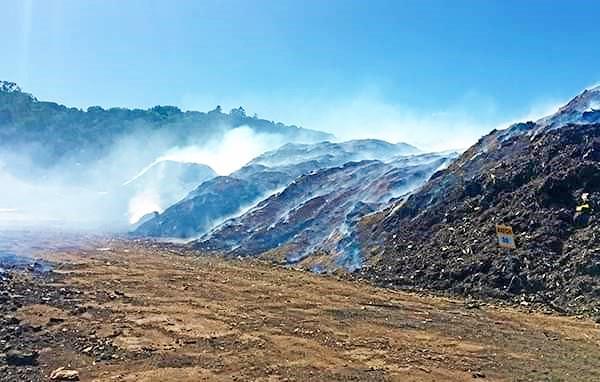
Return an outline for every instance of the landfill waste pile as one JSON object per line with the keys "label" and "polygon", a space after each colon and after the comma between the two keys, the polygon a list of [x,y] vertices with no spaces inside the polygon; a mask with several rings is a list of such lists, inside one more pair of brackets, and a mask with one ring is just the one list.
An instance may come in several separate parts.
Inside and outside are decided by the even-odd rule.
{"label": "landfill waste pile", "polygon": [[[600,210],[600,124],[570,123],[558,127],[554,124],[547,127],[538,121],[515,125],[505,131],[494,131],[483,138],[446,169],[439,172],[417,193],[361,223],[370,264],[361,271],[362,275],[383,286],[413,289],[430,289],[458,294],[506,300],[524,305],[539,305],[550,310],[572,314],[585,313],[596,317],[600,315],[600,229],[598,222]],[[496,225],[506,225],[514,230],[516,249],[499,248],[496,235]]]}

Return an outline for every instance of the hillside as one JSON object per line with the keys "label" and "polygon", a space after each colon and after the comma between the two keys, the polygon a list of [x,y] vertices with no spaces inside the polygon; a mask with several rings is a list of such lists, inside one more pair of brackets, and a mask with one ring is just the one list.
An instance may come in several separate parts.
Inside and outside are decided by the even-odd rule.
{"label": "hillside", "polygon": [[[364,221],[365,251],[370,254],[369,263],[361,272],[380,285],[399,288],[432,289],[462,294],[508,299],[525,304],[546,304],[560,311],[600,314],[600,227],[597,214],[600,209],[600,123],[600,113],[593,106],[600,98],[600,89],[596,88],[583,93],[553,115],[536,122],[517,124],[504,131],[494,131],[483,138],[446,169],[436,173],[424,187],[407,199]],[[512,225],[516,235],[517,250],[501,250],[497,247],[495,229],[496,224]]]}
{"label": "hillside", "polygon": [[247,116],[243,108],[234,109],[224,114],[219,107],[209,112],[183,111],[174,106],[158,106],[145,110],[140,109],[89,107],[85,111],[51,102],[39,101],[33,96],[22,91],[16,84],[0,80],[0,148],[24,151],[31,154],[36,164],[47,166],[54,164],[58,159],[69,158],[84,162],[97,159],[105,155],[122,139],[133,136],[140,142],[161,143],[165,148],[195,144],[202,144],[211,139],[219,139],[225,131],[242,126],[247,126],[257,133],[284,137],[284,142],[314,142],[327,140],[333,137],[329,134],[273,122],[255,117]]}
{"label": "hillside", "polygon": [[[145,110],[137,109],[89,107],[86,111],[36,99],[13,83],[0,81],[0,180],[5,190],[0,199],[0,225],[27,224],[35,225],[51,223],[76,228],[90,228],[120,232],[127,230],[142,217],[149,218],[154,211],[161,212],[217,173],[229,174],[257,155],[290,142],[309,143],[331,139],[332,135],[247,116],[241,107],[224,114],[219,107],[209,112],[182,111],[172,106],[158,106]],[[15,211],[8,214],[1,211]]]}

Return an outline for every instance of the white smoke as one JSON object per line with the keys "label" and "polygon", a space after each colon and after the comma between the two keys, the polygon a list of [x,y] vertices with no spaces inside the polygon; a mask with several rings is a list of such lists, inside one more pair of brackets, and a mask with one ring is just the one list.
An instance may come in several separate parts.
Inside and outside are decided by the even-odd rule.
{"label": "white smoke", "polygon": [[[437,151],[465,149],[471,146],[482,136],[494,129],[503,129],[515,122],[534,121],[555,112],[566,100],[542,98],[533,100],[526,108],[511,113],[501,110],[497,101],[492,97],[475,91],[469,92],[446,104],[438,107],[419,108],[413,105],[388,99],[378,84],[367,84],[352,91],[335,95],[325,94],[304,94],[277,98],[270,95],[248,94],[229,101],[220,99],[222,103],[234,105],[241,102],[250,109],[273,116],[277,120],[292,121],[303,127],[332,133],[341,141],[354,139],[375,138],[391,142],[405,142],[416,146],[425,151]],[[184,105],[192,109],[209,105],[215,100],[202,98],[205,96],[188,95],[183,100]],[[436,94],[430,94],[431,99],[436,99]]]}
{"label": "white smoke", "polygon": [[[256,133],[246,125],[226,132],[222,139],[213,139],[203,145],[194,145],[182,147],[174,147],[168,150],[130,179],[123,183],[124,186],[130,185],[156,166],[169,161],[181,163],[206,165],[213,169],[218,175],[228,175],[237,170],[254,158],[266,151],[274,149],[286,142],[281,136]],[[170,205],[187,194],[191,189],[181,190],[171,188],[166,198],[160,190],[170,186],[165,183],[165,178],[160,178],[148,183],[131,198],[128,204],[128,219],[131,224],[137,223],[141,217],[153,212],[161,212]]]}
{"label": "white smoke", "polygon": [[128,206],[128,220],[130,224],[135,224],[143,217],[149,213],[156,212],[160,213],[163,211],[164,207],[161,202],[160,196],[158,194],[155,190],[145,190],[134,195],[130,200]]}
{"label": "white smoke", "polygon": [[158,158],[152,163],[148,167],[160,162],[169,160],[184,163],[195,163],[208,165],[220,175],[227,175],[240,168],[251,160],[265,151],[274,149],[282,145],[285,141],[280,135],[258,134],[247,126],[243,126],[226,132],[221,140],[212,140],[202,145],[195,145],[183,147],[175,147],[170,149]]}
{"label": "white smoke", "polygon": [[0,227],[29,226],[55,226],[78,228],[101,229],[107,231],[125,231],[147,213],[163,210],[199,185],[193,182],[175,184],[170,166],[166,171],[154,171],[147,177],[142,176],[154,165],[170,161],[191,164],[204,164],[212,168],[217,174],[226,175],[236,170],[262,152],[274,149],[287,142],[283,135],[260,134],[245,126],[233,129],[221,126],[213,129],[209,139],[204,142],[184,147],[173,146],[174,139],[164,132],[151,134],[135,134],[124,138],[115,144],[108,154],[98,160],[85,164],[64,160],[48,168],[40,168],[32,163],[26,150],[19,152],[0,152]]}

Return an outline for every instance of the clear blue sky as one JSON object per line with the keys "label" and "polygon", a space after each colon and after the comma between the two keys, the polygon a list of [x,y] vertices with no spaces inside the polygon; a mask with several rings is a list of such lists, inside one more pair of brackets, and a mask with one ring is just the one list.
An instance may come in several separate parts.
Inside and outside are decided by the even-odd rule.
{"label": "clear blue sky", "polygon": [[[508,1],[475,0],[469,1],[280,0],[196,1],[104,0],[55,1],[0,0],[2,19],[0,26],[0,79],[13,80],[39,98],[81,107],[92,105],[142,107],[168,103],[187,108],[208,109],[219,103],[227,107],[242,105],[264,117],[344,133],[343,113],[353,120],[383,118],[367,128],[398,126],[398,130],[425,127],[434,132],[446,123],[453,126],[463,123],[482,127],[470,127],[469,134],[483,133],[491,126],[525,116],[549,104],[565,100],[587,86],[600,81],[600,1]],[[391,135],[391,139],[415,136],[408,133]],[[361,127],[349,126],[349,131],[358,131]]]}

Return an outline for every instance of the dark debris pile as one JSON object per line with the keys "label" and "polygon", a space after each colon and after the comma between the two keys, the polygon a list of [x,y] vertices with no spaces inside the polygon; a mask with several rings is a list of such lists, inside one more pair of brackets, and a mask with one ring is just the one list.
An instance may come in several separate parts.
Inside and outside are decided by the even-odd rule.
{"label": "dark debris pile", "polygon": [[17,265],[12,268],[4,268],[0,274],[0,380],[9,382],[38,381],[47,381],[50,373],[57,365],[50,365],[46,363],[53,360],[44,359],[42,353],[49,348],[84,354],[96,362],[106,362],[123,357],[123,352],[114,346],[109,339],[102,338],[74,327],[63,327],[64,318],[51,316],[46,324],[32,325],[19,319],[18,314],[20,309],[32,305],[45,305],[63,310],[70,315],[81,315],[86,312],[86,307],[78,305],[82,291],[57,286],[60,276],[51,272],[41,273],[36,266],[21,267]]}
{"label": "dark debris pile", "polygon": [[[483,138],[447,169],[436,173],[424,187],[399,206],[380,213],[370,224],[365,224],[365,236],[371,237],[367,250],[373,260],[363,271],[363,275],[381,285],[400,288],[437,290],[458,294],[507,300],[525,305],[539,304],[556,311],[573,314],[584,313],[600,317],[600,161],[600,125],[571,125],[533,137],[525,134],[507,137],[500,132],[494,132]],[[507,224],[514,228],[517,250],[498,249],[495,231],[496,224]]]}

